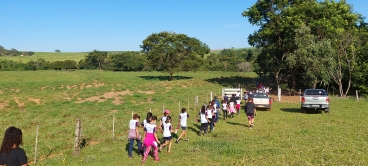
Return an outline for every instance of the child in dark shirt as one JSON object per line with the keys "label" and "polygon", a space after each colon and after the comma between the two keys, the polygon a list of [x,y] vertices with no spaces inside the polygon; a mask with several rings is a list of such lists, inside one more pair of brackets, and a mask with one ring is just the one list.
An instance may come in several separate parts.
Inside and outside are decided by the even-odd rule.
{"label": "child in dark shirt", "polygon": [[10,166],[12,165],[27,166],[28,164],[27,157],[24,150],[21,148],[19,148],[19,146],[22,142],[22,132],[19,128],[13,127],[9,127],[5,132],[3,139],[2,145],[0,151],[0,165],[6,165]]}
{"label": "child in dark shirt", "polygon": [[256,110],[254,105],[253,100],[252,98],[248,98],[248,101],[245,106],[245,110],[248,120],[248,124],[250,129],[253,128],[254,118],[254,117],[256,114]]}

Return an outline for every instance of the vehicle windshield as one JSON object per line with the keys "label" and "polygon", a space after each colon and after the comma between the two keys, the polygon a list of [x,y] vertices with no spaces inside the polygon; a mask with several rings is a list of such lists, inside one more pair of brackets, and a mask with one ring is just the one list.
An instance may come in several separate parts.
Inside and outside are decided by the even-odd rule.
{"label": "vehicle windshield", "polygon": [[258,93],[254,94],[254,97],[252,98],[268,98],[268,95],[264,93]]}
{"label": "vehicle windshield", "polygon": [[305,95],[326,95],[326,92],[323,90],[307,90],[305,93]]}

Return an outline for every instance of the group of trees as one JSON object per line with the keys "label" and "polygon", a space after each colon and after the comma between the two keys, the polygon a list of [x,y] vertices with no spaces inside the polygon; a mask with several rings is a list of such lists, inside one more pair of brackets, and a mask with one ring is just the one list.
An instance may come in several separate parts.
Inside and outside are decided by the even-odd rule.
{"label": "group of trees", "polygon": [[341,96],[346,96],[351,88],[358,89],[367,94],[368,69],[367,64],[368,58],[367,54],[368,46],[367,42],[368,32],[368,25],[364,21],[363,16],[354,12],[352,6],[348,4],[345,0],[336,1],[330,0],[319,1],[315,0],[277,0],[271,1],[259,0],[252,6],[243,12],[242,15],[247,18],[251,24],[259,26],[259,30],[248,36],[249,44],[262,50],[256,60],[259,67],[259,72],[265,74],[273,76],[279,85],[286,80],[290,88],[303,87],[324,87],[328,86],[336,88]]}
{"label": "group of trees", "polygon": [[26,52],[21,52],[13,48],[9,50],[5,49],[4,47],[0,45],[0,56],[20,56],[18,55],[30,56],[34,55],[34,52],[30,51]]}

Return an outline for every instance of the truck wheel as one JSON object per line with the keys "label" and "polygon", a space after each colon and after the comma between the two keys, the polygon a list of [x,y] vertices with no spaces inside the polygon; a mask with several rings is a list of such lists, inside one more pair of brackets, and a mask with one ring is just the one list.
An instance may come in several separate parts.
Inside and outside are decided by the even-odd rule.
{"label": "truck wheel", "polygon": [[301,107],[301,113],[307,113],[307,109],[303,107]]}
{"label": "truck wheel", "polygon": [[328,108],[326,108],[325,111],[325,113],[329,113],[330,109]]}

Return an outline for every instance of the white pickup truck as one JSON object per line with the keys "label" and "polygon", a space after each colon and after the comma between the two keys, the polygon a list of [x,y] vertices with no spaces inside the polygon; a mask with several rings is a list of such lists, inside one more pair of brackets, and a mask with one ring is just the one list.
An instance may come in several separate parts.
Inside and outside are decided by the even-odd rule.
{"label": "white pickup truck", "polygon": [[330,109],[330,103],[329,105],[330,100],[325,90],[321,89],[306,89],[303,94],[300,95],[302,96],[301,103],[301,109],[302,113],[306,113],[308,109],[321,110],[325,111],[325,113],[329,113]]}
{"label": "white pickup truck", "polygon": [[271,110],[272,101],[271,100],[267,94],[265,93],[256,93],[254,94],[253,95],[253,102],[255,106],[255,108],[262,108]]}

